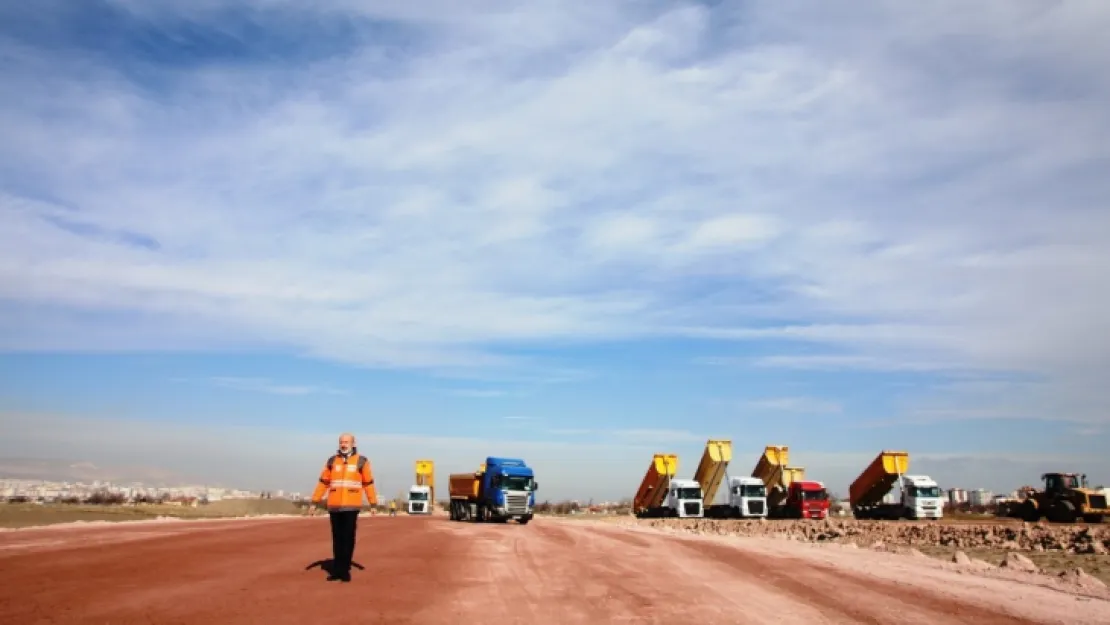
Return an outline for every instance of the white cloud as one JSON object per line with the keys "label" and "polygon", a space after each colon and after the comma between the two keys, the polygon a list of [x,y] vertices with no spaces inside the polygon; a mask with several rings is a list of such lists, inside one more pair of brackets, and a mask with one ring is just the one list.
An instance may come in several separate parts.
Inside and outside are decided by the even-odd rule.
{"label": "white cloud", "polygon": [[276,383],[266,378],[217,376],[210,379],[211,383],[219,387],[236,390],[281,395],[347,394],[347,391],[318,386],[286,384]]}
{"label": "white cloud", "polygon": [[[374,366],[458,371],[483,366],[505,373],[549,366],[505,347],[664,336],[803,341],[837,349],[827,354],[772,354],[755,358],[755,365],[917,371],[1020,371],[1045,378],[1033,391],[1042,406],[1097,422],[1110,414],[1101,386],[1110,369],[1110,213],[1102,207],[1110,182],[1102,173],[1110,159],[1109,80],[1099,60],[1110,56],[1110,9],[1102,2],[988,3],[970,12],[960,3],[796,10],[779,5],[667,6],[538,2],[523,7],[338,3],[321,10],[277,1],[266,5],[350,23],[355,33],[332,53],[270,62],[261,58],[173,65],[35,42],[40,32],[0,39],[4,85],[21,96],[0,101],[0,166],[8,173],[0,185],[0,349],[110,350],[279,347],[319,357]],[[207,29],[221,1],[202,3],[116,3],[171,33],[182,16]],[[690,288],[722,291],[713,301],[688,298]],[[314,21],[288,14],[276,26]]]}

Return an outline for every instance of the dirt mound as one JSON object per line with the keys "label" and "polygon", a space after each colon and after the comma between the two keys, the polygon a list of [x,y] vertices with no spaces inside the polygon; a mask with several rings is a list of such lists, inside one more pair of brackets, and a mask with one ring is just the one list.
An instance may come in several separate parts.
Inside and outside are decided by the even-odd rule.
{"label": "dirt mound", "polygon": [[1076,568],[1060,573],[1059,577],[1065,581],[1081,588],[1092,589],[1102,589],[1106,588],[1106,584],[1100,580],[1088,574],[1081,568]]}
{"label": "dirt mound", "polygon": [[889,522],[830,519],[823,521],[757,521],[694,519],[659,519],[643,520],[629,519],[627,523],[701,535],[725,535],[781,538],[806,542],[848,542],[880,549],[887,545],[898,545],[906,547],[948,547],[960,549],[992,548],[1012,551],[1051,552],[1104,555],[1110,552],[1110,526],[1067,526],[1043,524],[957,524]]}

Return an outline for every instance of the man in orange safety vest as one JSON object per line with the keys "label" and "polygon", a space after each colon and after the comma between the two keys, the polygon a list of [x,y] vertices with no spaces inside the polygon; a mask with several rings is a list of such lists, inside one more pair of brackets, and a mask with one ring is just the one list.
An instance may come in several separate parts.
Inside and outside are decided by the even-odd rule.
{"label": "man in orange safety vest", "polygon": [[339,447],[336,453],[327,460],[311,499],[310,514],[315,515],[319,504],[327,493],[327,506],[331,522],[333,561],[328,581],[350,582],[350,570],[355,547],[358,515],[362,508],[364,492],[370,506],[377,506],[377,498],[371,465],[368,458],[358,453],[353,433],[343,433],[339,438]]}

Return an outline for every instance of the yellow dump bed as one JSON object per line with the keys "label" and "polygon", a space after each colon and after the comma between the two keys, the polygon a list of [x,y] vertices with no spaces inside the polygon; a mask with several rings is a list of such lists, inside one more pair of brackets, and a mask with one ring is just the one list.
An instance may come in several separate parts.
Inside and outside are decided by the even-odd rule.
{"label": "yellow dump bed", "polygon": [[428,505],[434,505],[435,497],[434,460],[417,460],[415,464],[415,471],[416,479],[415,484],[419,486],[426,486],[430,487],[430,499],[432,503]]}
{"label": "yellow dump bed", "polygon": [[655,454],[635,497],[633,504],[634,511],[650,509],[659,507],[665,497],[670,481],[677,474],[678,457],[674,454]]}
{"label": "yellow dump bed", "polygon": [[907,472],[909,465],[909,454],[904,451],[884,451],[879,454],[851,485],[849,493],[850,503],[853,507],[860,506],[870,506],[880,503],[882,499],[891,489],[899,477]]}
{"label": "yellow dump bed", "polygon": [[766,446],[764,451],[752,472],[752,477],[762,480],[767,490],[768,505],[774,507],[785,501],[790,484],[796,481],[805,480],[805,467],[789,467],[789,446]]}
{"label": "yellow dump bed", "polygon": [[481,480],[481,473],[449,474],[449,492],[451,499],[464,499],[471,501],[478,499]]}
{"label": "yellow dump bed", "polygon": [[707,443],[693,479],[701,486],[703,494],[703,507],[707,507],[713,504],[717,492],[732,456],[732,445],[730,440],[716,440],[710,439]]}

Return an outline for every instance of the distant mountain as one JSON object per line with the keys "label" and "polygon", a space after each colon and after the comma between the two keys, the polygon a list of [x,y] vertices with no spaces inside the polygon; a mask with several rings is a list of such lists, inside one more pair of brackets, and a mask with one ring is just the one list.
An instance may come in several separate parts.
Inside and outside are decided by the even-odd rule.
{"label": "distant mountain", "polygon": [[188,484],[202,484],[201,480],[167,470],[154,467],[122,466],[105,467],[86,461],[75,459],[0,458],[0,478],[25,479],[38,479],[52,481],[78,481],[88,483],[99,480],[122,484],[137,482],[150,486],[176,486]]}

